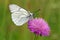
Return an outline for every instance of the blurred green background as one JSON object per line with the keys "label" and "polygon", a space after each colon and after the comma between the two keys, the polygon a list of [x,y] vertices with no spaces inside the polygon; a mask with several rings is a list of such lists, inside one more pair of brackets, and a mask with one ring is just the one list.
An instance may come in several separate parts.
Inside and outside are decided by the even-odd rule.
{"label": "blurred green background", "polygon": [[33,13],[33,11],[37,11],[35,10],[40,9],[40,11],[34,14],[37,14],[36,17],[42,17],[43,18],[48,22],[51,29],[51,33],[50,36],[46,37],[40,37],[42,36],[37,37],[37,40],[60,40],[60,0],[0,0],[0,40],[34,40],[34,34],[30,32],[28,28],[27,27],[27,23],[20,27],[16,26],[12,21],[11,18],[11,14],[9,10],[9,4],[14,4],[18,5],[27,10],[28,10]]}

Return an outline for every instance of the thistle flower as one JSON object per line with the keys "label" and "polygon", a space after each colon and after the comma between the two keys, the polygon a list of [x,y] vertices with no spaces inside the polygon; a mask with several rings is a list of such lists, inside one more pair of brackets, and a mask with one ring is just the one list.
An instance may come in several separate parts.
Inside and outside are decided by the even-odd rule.
{"label": "thistle flower", "polygon": [[50,32],[50,28],[48,24],[44,19],[40,18],[34,18],[36,19],[29,20],[28,23],[28,27],[30,30],[32,32],[38,35],[47,36],[49,36]]}

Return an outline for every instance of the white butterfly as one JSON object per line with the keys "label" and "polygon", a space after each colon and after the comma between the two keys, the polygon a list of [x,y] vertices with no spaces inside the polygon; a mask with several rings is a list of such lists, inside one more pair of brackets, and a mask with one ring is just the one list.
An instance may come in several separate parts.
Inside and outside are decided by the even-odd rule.
{"label": "white butterfly", "polygon": [[12,14],[11,15],[12,21],[18,26],[20,26],[27,22],[29,22],[27,21],[33,18],[33,14],[28,11],[27,11],[24,9],[14,4],[10,4],[12,5],[9,5],[9,8]]}

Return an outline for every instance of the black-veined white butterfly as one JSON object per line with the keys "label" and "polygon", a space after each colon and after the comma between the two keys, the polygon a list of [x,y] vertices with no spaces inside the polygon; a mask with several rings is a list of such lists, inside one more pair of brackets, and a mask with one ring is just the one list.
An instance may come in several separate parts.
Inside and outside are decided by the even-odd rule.
{"label": "black-veined white butterfly", "polygon": [[11,4],[10,3],[9,8],[11,12],[11,17],[13,22],[18,26],[20,26],[26,23],[27,22],[29,22],[27,21],[33,18],[33,14],[28,11],[26,11],[26,10],[22,8],[17,5],[13,4]]}

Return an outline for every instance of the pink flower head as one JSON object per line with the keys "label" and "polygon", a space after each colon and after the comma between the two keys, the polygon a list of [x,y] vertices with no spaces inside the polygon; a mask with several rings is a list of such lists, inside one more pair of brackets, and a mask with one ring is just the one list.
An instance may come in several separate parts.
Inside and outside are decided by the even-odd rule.
{"label": "pink flower head", "polygon": [[49,36],[50,32],[50,29],[47,22],[43,19],[41,18],[34,18],[36,19],[29,20],[28,23],[28,27],[30,30],[32,32],[38,35],[47,36]]}

